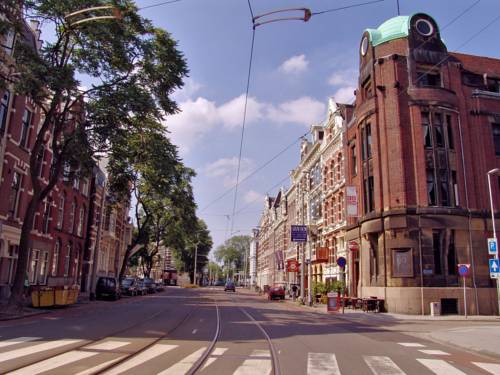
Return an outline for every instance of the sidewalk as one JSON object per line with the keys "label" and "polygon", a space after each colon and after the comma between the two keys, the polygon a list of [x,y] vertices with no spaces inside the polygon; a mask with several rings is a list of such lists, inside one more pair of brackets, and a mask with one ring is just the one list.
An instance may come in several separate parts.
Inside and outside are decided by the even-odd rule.
{"label": "sidewalk", "polygon": [[[436,342],[459,347],[463,349],[481,354],[500,358],[500,316],[468,316],[467,319],[463,316],[455,315],[433,316],[427,315],[410,315],[390,313],[382,313],[364,312],[360,310],[345,309],[343,315],[341,312],[331,313],[327,313],[325,305],[316,304],[312,306],[301,305],[296,301],[289,299],[285,299],[285,304],[300,310],[324,314],[354,323],[365,324],[373,324],[390,329],[396,329],[405,323],[416,324],[421,324],[423,337]],[[436,325],[430,325],[437,322],[456,322],[455,327],[451,328],[436,328]],[[259,297],[258,293],[251,291],[245,291],[253,294]],[[405,334],[404,329],[400,331]],[[259,296],[264,299],[264,295]]]}

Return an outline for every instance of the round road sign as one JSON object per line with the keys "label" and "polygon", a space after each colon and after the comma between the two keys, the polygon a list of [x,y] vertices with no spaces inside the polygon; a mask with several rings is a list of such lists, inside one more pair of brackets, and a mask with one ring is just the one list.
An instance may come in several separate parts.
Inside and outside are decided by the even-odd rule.
{"label": "round road sign", "polygon": [[337,257],[337,262],[338,266],[342,268],[345,267],[346,263],[346,259],[343,257],[339,257],[338,259]]}
{"label": "round road sign", "polygon": [[470,268],[470,264],[458,264],[458,271],[460,276],[464,277],[468,276]]}

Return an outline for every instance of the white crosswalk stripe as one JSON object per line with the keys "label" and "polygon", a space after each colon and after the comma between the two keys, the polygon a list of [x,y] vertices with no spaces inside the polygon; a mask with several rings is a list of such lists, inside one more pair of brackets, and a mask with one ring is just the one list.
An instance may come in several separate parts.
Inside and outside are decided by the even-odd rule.
{"label": "white crosswalk stripe", "polygon": [[500,364],[489,363],[477,362],[473,362],[473,364],[494,375],[500,375]]}
{"label": "white crosswalk stripe", "polygon": [[431,371],[437,375],[467,375],[447,362],[443,360],[431,359],[418,359],[416,360],[426,367]]}
{"label": "white crosswalk stripe", "polygon": [[209,366],[214,362],[228,350],[228,348],[215,348],[209,357],[205,362],[203,366],[200,371],[202,371]]}
{"label": "white crosswalk stripe", "polygon": [[337,361],[335,354],[329,353],[308,353],[307,372],[308,375],[340,375],[341,373]]}
{"label": "white crosswalk stripe", "polygon": [[421,352],[428,355],[450,355],[449,353],[439,350],[418,350]]}
{"label": "white crosswalk stripe", "polygon": [[411,342],[410,343],[404,342],[402,343],[397,343],[400,345],[406,347],[425,347],[425,345],[419,343],[415,343]]}
{"label": "white crosswalk stripe", "polygon": [[38,374],[58,368],[75,362],[80,360],[89,358],[97,355],[100,353],[92,352],[78,351],[74,350],[54,357],[34,364],[23,368],[13,372],[7,373],[10,375],[34,375]]}
{"label": "white crosswalk stripe", "polygon": [[130,344],[130,342],[122,341],[110,340],[98,344],[94,344],[89,346],[85,346],[84,349],[95,350],[102,350],[104,351],[117,349],[119,348]]}
{"label": "white crosswalk stripe", "polygon": [[108,375],[117,375],[127,371],[130,369],[148,361],[178,347],[178,345],[160,344],[156,344],[151,347],[140,353],[116,367],[105,373]]}
{"label": "white crosswalk stripe", "polygon": [[364,356],[364,360],[372,372],[376,375],[406,375],[389,357],[385,356]]}
{"label": "white crosswalk stripe", "polygon": [[108,367],[126,357],[125,355],[119,357],[105,362],[95,366],[87,369],[76,374],[74,375],[91,375],[96,373]]}
{"label": "white crosswalk stripe", "polygon": [[38,337],[19,337],[17,338],[11,339],[3,341],[0,342],[0,348],[2,348],[19,344],[23,343],[38,340],[42,338]]}
{"label": "white crosswalk stripe", "polygon": [[64,339],[62,340],[57,340],[49,342],[33,345],[17,349],[2,353],[0,353],[0,363],[15,359],[29,355],[46,351],[78,343],[83,340],[71,339]]}
{"label": "white crosswalk stripe", "polygon": [[253,350],[248,359],[247,359],[237,368],[233,375],[253,375],[257,374],[262,375],[271,374],[272,366],[270,352],[267,350]]}
{"label": "white crosswalk stripe", "polygon": [[202,356],[206,349],[205,347],[199,349],[190,355],[189,355],[174,365],[163,371],[157,374],[160,375],[182,375],[188,372],[195,362]]}

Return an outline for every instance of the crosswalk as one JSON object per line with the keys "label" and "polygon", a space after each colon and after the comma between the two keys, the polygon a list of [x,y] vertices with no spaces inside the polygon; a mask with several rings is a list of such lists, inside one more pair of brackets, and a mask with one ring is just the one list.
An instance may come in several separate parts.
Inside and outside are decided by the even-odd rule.
{"label": "crosswalk", "polygon": [[[18,337],[0,341],[0,373],[12,375],[35,375],[39,374],[64,373],[80,375],[92,375],[103,371],[107,375],[136,374],[179,375],[186,374],[193,365],[202,357],[206,350],[206,346],[195,345],[190,349],[178,344],[161,341],[138,351],[133,339],[119,338],[109,338],[96,342],[86,344],[84,340],[66,339],[46,341],[38,337]],[[500,375],[500,363],[486,362],[455,363],[451,354],[421,343],[401,342],[394,345],[403,349],[392,357],[380,355],[364,355],[360,353],[356,364],[362,373],[371,373],[375,375],[403,375],[410,373],[445,375],[454,375],[485,374]],[[200,374],[223,373],[238,375],[271,374],[273,365],[270,351],[266,349],[251,349],[245,354],[230,347],[216,346],[200,369]],[[352,374],[353,358],[345,359],[340,353],[317,352],[305,353],[304,363],[298,357],[296,367],[305,366],[301,372],[310,375],[333,375]],[[219,367],[226,361],[228,367]]]}

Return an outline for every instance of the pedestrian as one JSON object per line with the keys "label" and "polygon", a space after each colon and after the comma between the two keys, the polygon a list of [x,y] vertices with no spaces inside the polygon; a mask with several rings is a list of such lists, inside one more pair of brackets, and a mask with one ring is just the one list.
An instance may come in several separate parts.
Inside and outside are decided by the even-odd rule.
{"label": "pedestrian", "polygon": [[297,288],[296,284],[293,284],[292,289],[292,298],[294,302],[296,300],[297,292]]}

